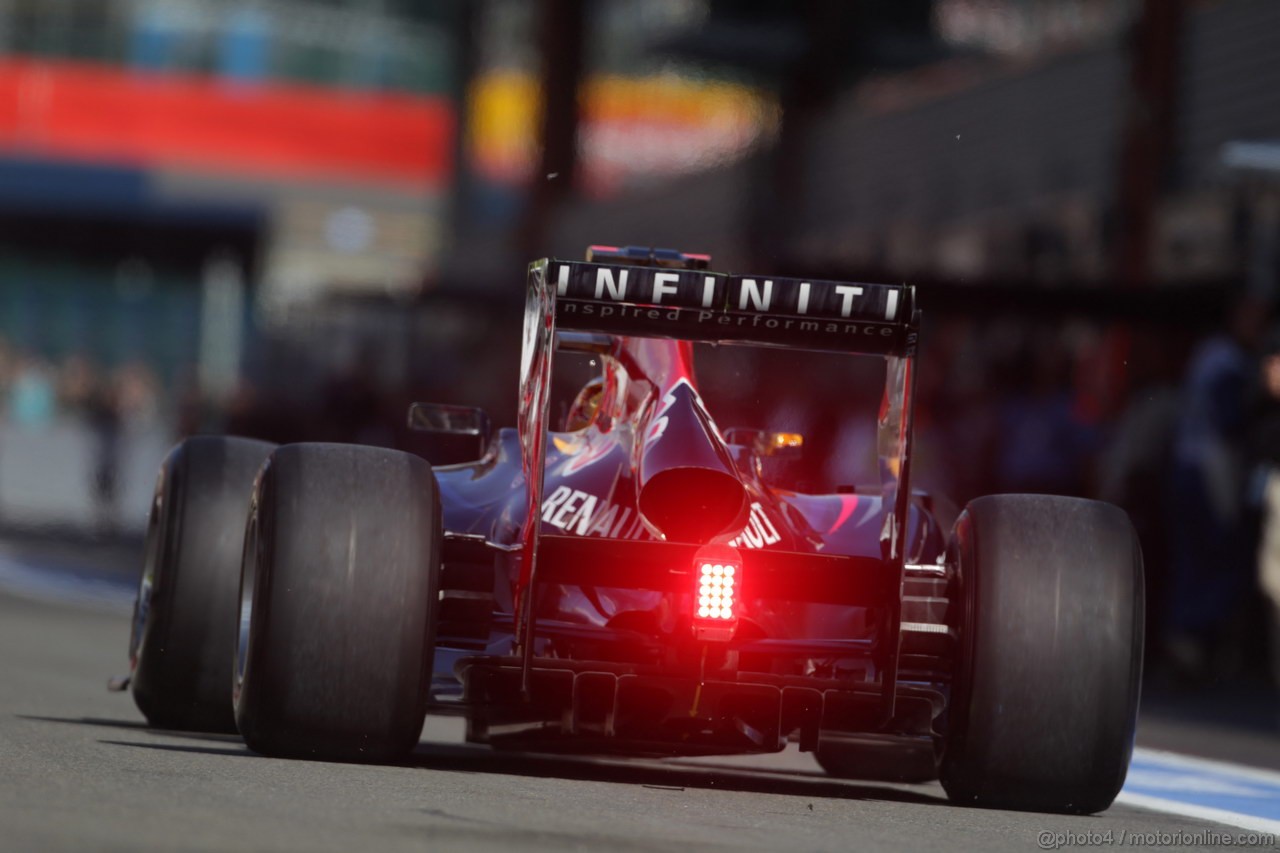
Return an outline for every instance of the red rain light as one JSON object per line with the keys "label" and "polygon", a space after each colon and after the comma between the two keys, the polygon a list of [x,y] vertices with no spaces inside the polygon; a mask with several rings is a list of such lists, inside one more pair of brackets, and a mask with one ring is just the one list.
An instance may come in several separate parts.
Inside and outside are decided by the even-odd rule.
{"label": "red rain light", "polygon": [[702,563],[699,572],[699,595],[696,615],[700,618],[721,619],[732,619],[734,615],[734,592],[736,568],[733,564]]}
{"label": "red rain light", "polygon": [[693,619],[695,638],[705,640],[729,640],[736,625],[741,598],[742,564],[736,549],[726,546],[707,546],[699,550],[694,560],[693,573],[695,587]]}

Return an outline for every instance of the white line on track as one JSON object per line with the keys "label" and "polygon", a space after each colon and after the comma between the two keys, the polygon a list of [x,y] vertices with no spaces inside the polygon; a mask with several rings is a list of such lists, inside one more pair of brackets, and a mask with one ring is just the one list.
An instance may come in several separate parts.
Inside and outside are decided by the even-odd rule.
{"label": "white line on track", "polygon": [[[1212,821],[1254,831],[1280,835],[1280,820],[1265,815],[1268,811],[1273,815],[1280,804],[1280,773],[1270,770],[1158,750],[1135,748],[1129,781],[1117,798],[1117,802],[1149,810]],[[1242,805],[1241,810],[1223,809],[1220,795],[1227,793],[1227,803],[1233,798]],[[1195,800],[1206,795],[1217,798],[1217,805],[1211,805]],[[1153,791],[1171,791],[1171,796],[1153,795]],[[1171,772],[1167,778],[1159,778],[1162,771]],[[1258,806],[1265,814],[1251,814]],[[1143,793],[1129,788],[1147,789]]]}
{"label": "white line on track", "polygon": [[1251,816],[1227,810],[1195,805],[1146,795],[1122,792],[1117,797],[1116,802],[1148,810],[1205,820],[1238,827],[1247,830],[1280,835],[1280,821]]}
{"label": "white line on track", "polygon": [[1191,756],[1173,752],[1139,747],[1134,749],[1134,757],[1171,767],[1192,770],[1202,770],[1228,774],[1251,779],[1271,785],[1280,786],[1280,772],[1218,760]]}
{"label": "white line on track", "polygon": [[67,603],[114,611],[128,611],[132,606],[136,590],[118,581],[69,573],[31,565],[0,550],[0,589],[19,596],[44,602]]}

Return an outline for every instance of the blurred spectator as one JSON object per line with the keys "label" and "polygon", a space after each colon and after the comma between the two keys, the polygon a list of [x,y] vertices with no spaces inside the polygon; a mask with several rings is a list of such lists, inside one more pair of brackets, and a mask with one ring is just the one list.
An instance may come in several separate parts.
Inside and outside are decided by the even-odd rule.
{"label": "blurred spectator", "polygon": [[109,535],[115,531],[117,523],[117,487],[121,457],[121,434],[122,430],[121,389],[117,382],[103,380],[96,384],[85,405],[85,416],[92,435],[92,481],[94,501],[100,534]]}
{"label": "blurred spectator", "polygon": [[1257,556],[1259,582],[1268,604],[1271,637],[1270,661],[1274,683],[1280,687],[1280,330],[1273,330],[1264,346],[1259,373],[1258,389],[1252,414],[1249,441],[1249,453],[1254,473],[1254,492],[1261,509],[1259,546]]}
{"label": "blurred spectator", "polygon": [[187,369],[180,374],[172,395],[175,400],[175,438],[179,439],[205,432],[209,419],[208,405],[201,391],[197,372],[193,369]]}
{"label": "blurred spectator", "polygon": [[1267,306],[1248,294],[1236,300],[1229,313],[1227,329],[1207,339],[1193,352],[1184,384],[1180,416],[1174,440],[1170,488],[1171,595],[1166,642],[1171,661],[1182,674],[1193,678],[1208,675],[1211,663],[1219,673],[1238,667],[1239,637],[1232,631],[1245,592],[1251,582],[1243,507],[1244,485],[1244,447],[1247,389],[1254,369],[1253,354],[1267,323]]}
{"label": "blurred spectator", "polygon": [[[946,468],[943,481],[950,485],[949,497],[963,504],[976,497],[994,491],[991,474],[1000,437],[997,413],[999,396],[997,390],[981,380],[980,374],[976,381],[958,380],[943,399],[938,409],[946,413],[934,423],[943,436],[940,442],[945,449],[938,454]],[[930,442],[927,422],[917,440],[924,445]]]}
{"label": "blurred spectator", "polygon": [[281,443],[300,440],[305,437],[301,432],[290,405],[279,398],[264,396],[252,382],[242,379],[238,384],[227,403],[225,422],[221,431],[234,435]]}
{"label": "blurred spectator", "polygon": [[117,375],[119,413],[126,425],[132,428],[147,428],[155,426],[159,422],[160,414],[158,382],[151,368],[143,362],[133,361],[121,367]]}
{"label": "blurred spectator", "polygon": [[76,412],[86,408],[90,395],[94,392],[96,377],[94,366],[84,355],[75,354],[68,357],[63,363],[59,372],[57,394],[59,408],[63,411]]}
{"label": "blurred spectator", "polygon": [[9,413],[12,422],[23,427],[35,428],[47,426],[53,419],[56,411],[56,400],[53,374],[47,362],[35,356],[27,355],[20,358],[15,369],[13,381],[10,388]]}
{"label": "blurred spectator", "polygon": [[1085,489],[1084,475],[1092,445],[1090,429],[1075,416],[1069,381],[1070,357],[1054,336],[1037,336],[1012,364],[1014,392],[999,407],[1000,433],[1003,437],[998,446],[997,468],[1000,492],[1080,495]]}
{"label": "blurred spectator", "polygon": [[[1166,492],[1174,435],[1179,416],[1181,397],[1176,376],[1178,365],[1167,338],[1150,329],[1135,332],[1128,360],[1129,403],[1119,416],[1108,443],[1099,456],[1097,470],[1097,497],[1126,509],[1134,525],[1143,551],[1145,583],[1149,602],[1147,622],[1148,637],[1165,636],[1165,602],[1168,596],[1169,552],[1166,510]],[[1148,654],[1159,654],[1158,643],[1148,643]]]}
{"label": "blurred spectator", "polygon": [[378,390],[376,367],[373,350],[363,349],[358,356],[329,378],[321,393],[320,428],[328,432],[328,440],[342,442],[387,445],[391,442],[392,432],[383,420],[382,399]]}

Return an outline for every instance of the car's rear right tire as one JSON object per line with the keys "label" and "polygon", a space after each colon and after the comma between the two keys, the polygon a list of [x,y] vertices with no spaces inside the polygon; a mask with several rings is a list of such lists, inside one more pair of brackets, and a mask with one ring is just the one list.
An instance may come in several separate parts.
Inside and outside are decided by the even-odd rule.
{"label": "car's rear right tire", "polygon": [[952,800],[983,806],[1052,812],[1093,813],[1110,807],[1124,782],[1132,752],[1142,665],[1144,605],[1141,553],[1132,526],[1122,509],[1096,501],[1037,495],[999,495],[971,501],[956,523],[950,546],[959,582],[958,656],[940,768],[941,783]]}
{"label": "car's rear right tire", "polygon": [[416,745],[423,725],[432,669],[439,584],[441,521],[437,486],[429,463],[417,456],[381,448],[331,444],[297,444],[282,447],[269,458],[255,488],[246,533],[241,585],[242,622],[249,624],[238,645],[236,676],[236,722],[248,747],[271,756],[374,762],[399,760]]}

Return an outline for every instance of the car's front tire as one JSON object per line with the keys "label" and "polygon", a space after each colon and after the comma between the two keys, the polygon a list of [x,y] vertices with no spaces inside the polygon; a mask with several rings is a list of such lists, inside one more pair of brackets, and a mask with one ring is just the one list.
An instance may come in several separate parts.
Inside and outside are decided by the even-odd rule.
{"label": "car's front tire", "polygon": [[999,495],[971,501],[956,523],[950,548],[959,579],[959,651],[939,779],[952,800],[984,806],[1054,812],[1093,813],[1110,807],[1126,777],[1135,731],[1143,647],[1144,596],[1141,553],[1131,524],[1121,509],[1096,501],[1037,495]]}
{"label": "car's front tire", "polygon": [[135,608],[130,645],[133,700],[152,726],[170,729],[235,733],[231,688],[231,663],[244,518],[256,473],[276,445],[236,437],[198,436],[186,439],[173,448],[162,463],[153,497],[144,554],[144,565]]}
{"label": "car's front tire", "polygon": [[431,468],[424,459],[397,451],[352,445],[300,444],[283,446],[270,457],[255,488],[246,534],[241,586],[242,616],[249,623],[237,650],[236,720],[247,745],[256,752],[276,756],[377,762],[400,759],[417,744],[423,723],[431,676],[438,594],[441,529],[438,492]]}

